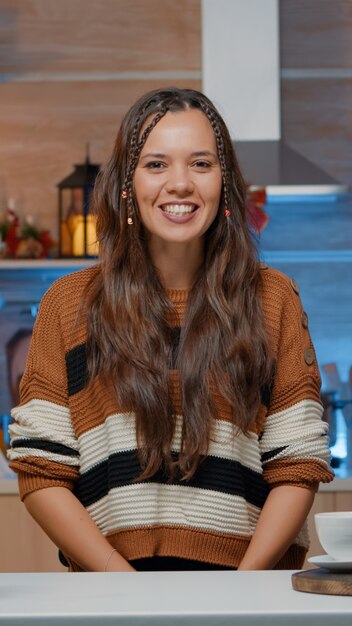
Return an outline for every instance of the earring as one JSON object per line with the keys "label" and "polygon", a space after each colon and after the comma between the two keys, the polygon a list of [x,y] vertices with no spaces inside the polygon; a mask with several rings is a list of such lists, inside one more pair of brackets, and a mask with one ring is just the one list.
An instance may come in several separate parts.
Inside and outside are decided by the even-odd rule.
{"label": "earring", "polygon": [[227,209],[225,209],[224,213],[226,218],[229,218],[231,214],[229,210]]}
{"label": "earring", "polygon": [[128,225],[133,225],[133,220],[131,216],[129,216],[127,220]]}

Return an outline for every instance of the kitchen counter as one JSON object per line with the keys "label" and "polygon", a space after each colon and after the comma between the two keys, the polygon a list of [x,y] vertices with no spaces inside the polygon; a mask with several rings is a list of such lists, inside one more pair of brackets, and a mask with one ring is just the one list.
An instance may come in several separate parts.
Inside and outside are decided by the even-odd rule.
{"label": "kitchen counter", "polygon": [[323,493],[332,492],[332,493],[337,492],[352,492],[352,477],[340,478],[336,477],[331,483],[325,484],[320,484],[319,492]]}
{"label": "kitchen counter", "polygon": [[291,571],[260,572],[156,572],[132,574],[122,573],[102,573],[0,574],[0,626],[19,626],[60,626],[78,626],[82,624],[115,624],[121,626],[158,626],[180,626],[220,625],[270,626],[313,625],[322,626],[349,626],[352,622],[352,597],[320,595],[297,592],[291,587]]}

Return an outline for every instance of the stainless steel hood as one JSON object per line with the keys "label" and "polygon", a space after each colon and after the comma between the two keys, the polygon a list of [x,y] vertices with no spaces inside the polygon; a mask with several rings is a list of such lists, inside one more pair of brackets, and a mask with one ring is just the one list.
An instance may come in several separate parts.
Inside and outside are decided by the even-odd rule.
{"label": "stainless steel hood", "polygon": [[245,178],[252,186],[265,186],[268,196],[301,195],[336,195],[348,192],[348,187],[335,179],[281,140],[276,141],[235,141],[234,146]]}

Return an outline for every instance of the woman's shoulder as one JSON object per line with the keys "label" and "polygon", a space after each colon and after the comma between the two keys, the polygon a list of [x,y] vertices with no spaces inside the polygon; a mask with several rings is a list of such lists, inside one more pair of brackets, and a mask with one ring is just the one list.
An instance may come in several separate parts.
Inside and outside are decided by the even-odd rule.
{"label": "woman's shoulder", "polygon": [[99,272],[99,264],[64,275],[53,282],[46,293],[46,295],[57,296],[63,297],[65,294],[70,295],[81,294],[93,279]]}
{"label": "woman's shoulder", "polygon": [[274,325],[281,324],[283,318],[290,318],[292,322],[302,313],[302,306],[299,287],[295,279],[278,270],[265,265],[261,263],[260,278],[260,292],[263,310],[266,318],[271,321]]}
{"label": "woman's shoulder", "polygon": [[65,275],[54,281],[44,295],[41,302],[40,309],[48,311],[52,308],[58,314],[62,309],[69,310],[76,310],[80,304],[84,293],[93,279],[100,271],[98,264],[85,269]]}
{"label": "woman's shoulder", "polygon": [[299,288],[296,281],[281,271],[270,267],[264,263],[260,263],[260,284],[264,296],[273,298],[278,297],[285,297],[287,294],[292,292],[299,296]]}

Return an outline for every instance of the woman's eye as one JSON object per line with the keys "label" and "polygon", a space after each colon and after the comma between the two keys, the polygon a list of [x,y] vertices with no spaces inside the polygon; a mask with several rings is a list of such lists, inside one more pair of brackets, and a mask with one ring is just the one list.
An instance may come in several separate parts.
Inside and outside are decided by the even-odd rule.
{"label": "woman's eye", "polygon": [[161,169],[165,167],[165,164],[161,162],[157,161],[155,161],[147,163],[145,167],[149,169]]}
{"label": "woman's eye", "polygon": [[211,167],[211,164],[209,162],[203,161],[199,160],[201,161],[196,161],[194,164],[195,167],[202,169],[206,169]]}

